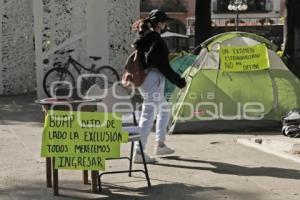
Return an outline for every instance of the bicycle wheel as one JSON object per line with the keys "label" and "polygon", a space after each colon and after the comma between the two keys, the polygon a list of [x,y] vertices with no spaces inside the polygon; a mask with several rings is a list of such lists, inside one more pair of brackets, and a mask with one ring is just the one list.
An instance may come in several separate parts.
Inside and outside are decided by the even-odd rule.
{"label": "bicycle wheel", "polygon": [[[56,86],[57,87],[61,86],[64,84],[57,84],[53,85],[54,82],[57,81],[65,81],[72,85],[70,89],[73,89],[75,86],[75,80],[72,74],[67,70],[62,68],[56,67],[57,68],[53,68],[46,73],[43,80],[43,87],[45,94],[49,97],[51,97],[51,88],[53,92],[54,91]],[[65,83],[64,85],[66,85]]]}
{"label": "bicycle wheel", "polygon": [[[113,68],[109,66],[103,66],[96,70],[97,75],[98,74],[104,75],[107,79],[108,82],[106,86],[109,88],[116,82],[118,82],[120,81],[120,77],[117,71]],[[104,79],[100,78],[95,78],[94,83],[95,84],[99,85],[100,88],[104,89],[105,87]]]}

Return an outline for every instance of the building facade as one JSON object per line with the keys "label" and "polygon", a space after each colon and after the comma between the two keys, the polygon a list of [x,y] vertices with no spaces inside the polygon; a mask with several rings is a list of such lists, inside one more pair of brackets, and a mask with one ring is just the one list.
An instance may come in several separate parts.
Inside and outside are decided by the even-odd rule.
{"label": "building facade", "polygon": [[[97,66],[106,65],[113,66],[120,74],[123,70],[123,66],[126,59],[132,50],[130,45],[135,36],[130,29],[132,22],[139,17],[140,9],[139,1],[133,0],[62,0],[58,1],[50,0],[0,0],[0,96],[5,95],[14,95],[31,93],[37,91],[39,98],[45,97],[42,86],[42,84],[45,73],[53,67],[54,62],[66,62],[68,55],[60,55],[59,51],[74,49],[74,58],[86,67],[90,67],[92,62],[89,56],[101,56],[102,60],[95,63]],[[44,59],[49,59],[49,65],[43,62]]]}
{"label": "building facade", "polygon": [[[36,67],[37,81],[37,90],[39,98],[45,96],[42,85],[44,76],[46,72],[53,68],[53,63],[58,62],[66,63],[69,55],[61,55],[59,52],[74,49],[72,57],[89,69],[92,63],[98,66],[109,65],[121,73],[126,59],[132,50],[130,45],[135,36],[130,29],[132,22],[139,17],[140,4],[135,0],[62,0],[58,1],[46,0],[34,0],[34,18],[36,57],[37,69]],[[100,56],[102,59],[96,62],[90,59],[89,56]],[[73,68],[69,68],[76,81],[78,74]],[[49,63],[43,64],[45,59],[49,60]],[[88,73],[83,71],[82,73]]]}
{"label": "building facade", "polygon": [[158,8],[166,12],[171,18],[175,19],[174,21],[170,23],[170,25],[171,31],[176,32],[183,34],[187,34],[190,32],[187,28],[187,19],[195,16],[195,1],[197,0],[141,0],[141,18],[146,18],[148,14],[148,12],[154,9]]}
{"label": "building facade", "polygon": [[[284,21],[283,19],[285,7],[285,0],[247,0],[248,10],[244,12],[239,12],[240,21],[239,25],[241,31],[253,32],[264,36],[278,44],[283,43],[283,27]],[[175,32],[192,36],[194,35],[195,13],[195,8],[196,0],[141,0],[141,17],[143,18],[147,17],[147,14],[151,9],[158,8],[165,11],[169,15],[176,20],[170,24],[170,30]],[[235,30],[235,23],[236,13],[228,10],[228,6],[231,0],[211,0],[211,13],[213,34],[217,34],[223,32]]]}
{"label": "building facade", "polygon": [[30,93],[35,91],[36,87],[35,61],[34,46],[33,14],[32,0],[0,0],[0,96],[5,95],[10,95]]}

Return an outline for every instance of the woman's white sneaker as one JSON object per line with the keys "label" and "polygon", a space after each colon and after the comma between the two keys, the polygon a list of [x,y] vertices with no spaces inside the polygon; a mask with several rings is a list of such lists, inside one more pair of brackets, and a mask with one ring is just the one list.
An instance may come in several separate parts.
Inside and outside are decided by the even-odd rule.
{"label": "woman's white sneaker", "polygon": [[[143,160],[142,155],[141,153],[135,153],[133,160],[134,163],[137,164],[143,164]],[[147,163],[155,163],[156,161],[156,159],[152,157],[151,157],[144,153],[145,161]]]}
{"label": "woman's white sneaker", "polygon": [[155,149],[155,153],[156,155],[160,155],[173,154],[175,151],[174,150],[170,148],[165,145],[161,147],[158,145],[157,145]]}

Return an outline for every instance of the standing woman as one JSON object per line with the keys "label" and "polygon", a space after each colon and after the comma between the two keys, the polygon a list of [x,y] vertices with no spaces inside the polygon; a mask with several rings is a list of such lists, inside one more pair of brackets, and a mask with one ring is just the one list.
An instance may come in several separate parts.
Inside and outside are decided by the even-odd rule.
{"label": "standing woman", "polygon": [[[139,123],[139,126],[141,130],[141,139],[143,148],[145,148],[149,134],[154,123],[155,118],[156,120],[156,138],[155,155],[162,155],[174,153],[174,150],[166,146],[165,142],[170,114],[170,108],[164,96],[165,77],[179,88],[185,87],[186,83],[185,79],[180,77],[180,75],[173,71],[169,63],[169,51],[167,45],[161,37],[160,34],[166,27],[166,22],[171,19],[162,11],[155,9],[150,12],[148,19],[140,19],[133,24],[133,29],[138,33],[139,37],[133,44],[140,54],[142,64],[147,74],[147,76],[143,84],[138,89],[143,98],[142,112]],[[137,144],[136,143],[134,161],[136,163],[142,163],[142,157]],[[145,154],[146,163],[152,163],[156,161],[155,158],[152,158]]]}

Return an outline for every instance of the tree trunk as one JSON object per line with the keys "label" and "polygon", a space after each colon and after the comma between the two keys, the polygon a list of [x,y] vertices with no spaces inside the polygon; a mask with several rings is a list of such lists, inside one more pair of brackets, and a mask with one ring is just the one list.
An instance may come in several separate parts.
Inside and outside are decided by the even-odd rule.
{"label": "tree trunk", "polygon": [[286,12],[287,10],[286,17],[286,39],[284,53],[285,58],[286,57],[287,61],[287,65],[290,70],[296,75],[300,78],[300,12],[299,14],[300,6],[300,1],[298,0],[286,0]]}
{"label": "tree trunk", "polygon": [[300,77],[300,1],[298,0],[296,1],[295,2],[295,8],[294,6],[295,14],[295,25],[294,23],[295,31],[295,41],[294,54],[295,66],[297,73],[298,77]]}
{"label": "tree trunk", "polygon": [[287,59],[288,63],[288,65],[291,65],[293,63],[294,57],[294,52],[295,34],[294,27],[295,13],[293,9],[293,1],[295,0],[286,0],[286,9],[285,28],[286,31],[285,36],[286,37],[285,44],[284,55]]}
{"label": "tree trunk", "polygon": [[[203,42],[210,37],[211,37],[211,0],[196,0],[195,13],[195,47],[197,47]],[[198,54],[200,50],[200,47],[197,52],[194,52]]]}

